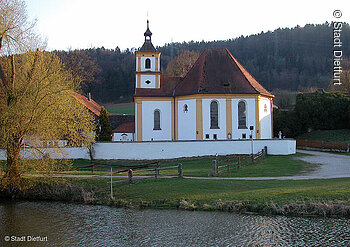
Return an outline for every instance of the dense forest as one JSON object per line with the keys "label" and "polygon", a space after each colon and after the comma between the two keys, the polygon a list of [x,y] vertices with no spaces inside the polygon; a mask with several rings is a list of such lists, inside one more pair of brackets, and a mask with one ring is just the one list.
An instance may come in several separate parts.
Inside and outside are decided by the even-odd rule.
{"label": "dense forest", "polygon": [[[222,41],[200,42],[193,41],[180,43],[172,43],[156,48],[162,53],[161,60],[162,71],[166,71],[168,63],[179,54],[184,51],[193,51],[197,53],[209,48],[227,48],[250,73],[265,87],[269,90],[284,89],[295,91],[304,91],[311,87],[327,89],[332,76],[333,56],[333,23],[327,23],[301,27],[277,29],[272,32],[263,32],[259,34]],[[134,73],[135,67],[134,48],[121,51],[118,47],[114,49],[107,49],[103,47],[82,50],[64,51],[55,51],[61,58],[68,68],[83,79],[82,93],[91,92],[95,100],[103,103],[112,102],[116,103],[131,101],[134,90]],[[343,24],[341,33],[342,49],[344,58],[350,54],[350,28],[349,24]]]}

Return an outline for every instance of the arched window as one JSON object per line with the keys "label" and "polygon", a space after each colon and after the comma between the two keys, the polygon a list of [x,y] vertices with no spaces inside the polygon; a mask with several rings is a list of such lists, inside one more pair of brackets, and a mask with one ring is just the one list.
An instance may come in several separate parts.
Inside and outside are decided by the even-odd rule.
{"label": "arched window", "polygon": [[150,69],[151,67],[151,61],[148,57],[145,61],[145,67],[146,69]]}
{"label": "arched window", "polygon": [[160,112],[158,109],[154,111],[154,126],[153,130],[161,130],[160,125]]}
{"label": "arched window", "polygon": [[218,122],[218,102],[216,101],[212,101],[210,105],[210,129],[219,129]]}
{"label": "arched window", "polygon": [[238,128],[241,129],[245,129],[247,128],[246,121],[246,105],[245,101],[240,101],[238,104]]}

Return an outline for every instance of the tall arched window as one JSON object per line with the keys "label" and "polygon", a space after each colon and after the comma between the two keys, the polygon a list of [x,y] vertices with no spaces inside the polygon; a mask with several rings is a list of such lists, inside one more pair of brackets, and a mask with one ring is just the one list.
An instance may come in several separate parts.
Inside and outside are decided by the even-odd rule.
{"label": "tall arched window", "polygon": [[150,69],[151,67],[151,61],[148,57],[145,61],[145,67],[146,69]]}
{"label": "tall arched window", "polygon": [[218,122],[218,102],[216,101],[212,101],[210,105],[210,129],[219,129]]}
{"label": "tall arched window", "polygon": [[158,109],[154,111],[154,126],[153,130],[161,130],[160,125],[160,112]]}
{"label": "tall arched window", "polygon": [[238,128],[241,129],[245,129],[247,128],[246,119],[246,105],[245,101],[239,101],[238,106]]}

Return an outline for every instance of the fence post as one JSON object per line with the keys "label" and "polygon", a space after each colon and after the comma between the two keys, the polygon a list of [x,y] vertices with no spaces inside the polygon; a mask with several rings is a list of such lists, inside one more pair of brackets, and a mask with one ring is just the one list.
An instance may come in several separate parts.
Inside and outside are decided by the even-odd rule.
{"label": "fence post", "polygon": [[238,158],[237,162],[238,166],[236,167],[240,168],[240,156],[238,156]]}
{"label": "fence post", "polygon": [[132,169],[129,169],[128,172],[128,179],[129,183],[133,183],[133,178]]}
{"label": "fence post", "polygon": [[267,146],[264,146],[264,156],[268,155],[267,154]]}
{"label": "fence post", "polygon": [[252,152],[251,157],[251,162],[254,163],[254,154]]}
{"label": "fence post", "polygon": [[324,141],[322,141],[321,148],[322,149],[324,149]]}
{"label": "fence post", "polygon": [[347,152],[350,152],[350,143],[348,141],[347,146]]}
{"label": "fence post", "polygon": [[217,160],[213,160],[213,176],[216,176],[218,171],[217,164]]}
{"label": "fence post", "polygon": [[184,177],[183,176],[182,163],[181,165],[181,162],[178,166],[178,177],[180,178]]}
{"label": "fence post", "polygon": [[94,173],[94,164],[92,164],[92,165],[91,169],[92,167],[91,172]]}
{"label": "fence post", "polygon": [[305,142],[305,146],[307,149],[307,142],[308,140],[306,138]]}
{"label": "fence post", "polygon": [[158,178],[159,174],[159,168],[157,168],[159,167],[155,168],[155,178]]}
{"label": "fence post", "polygon": [[113,172],[112,171],[112,166],[110,169],[110,196],[112,200],[113,198],[113,189],[112,185],[113,183],[112,176]]}

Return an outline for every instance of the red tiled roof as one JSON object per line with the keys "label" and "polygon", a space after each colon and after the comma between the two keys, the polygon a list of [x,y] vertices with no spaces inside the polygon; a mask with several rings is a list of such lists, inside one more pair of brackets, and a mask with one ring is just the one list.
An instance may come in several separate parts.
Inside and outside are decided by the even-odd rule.
{"label": "red tiled roof", "polygon": [[181,82],[177,86],[175,90],[175,96],[179,96],[195,94],[261,94],[266,96],[273,97],[273,95],[260,85],[252,75],[247,72],[243,66],[237,61],[227,49],[210,49],[203,52]]}
{"label": "red tiled roof", "polygon": [[131,122],[127,123],[124,123],[120,125],[115,129],[111,132],[116,133],[135,133],[135,122]]}
{"label": "red tiled roof", "polygon": [[142,97],[146,96],[153,97],[169,97],[173,96],[174,90],[174,89],[179,82],[180,82],[182,78],[180,77],[161,77],[160,87],[159,89],[141,88],[137,88],[134,96],[138,97],[142,96]]}
{"label": "red tiled roof", "polygon": [[[93,113],[97,116],[99,117],[102,106],[101,107],[98,103],[91,99],[90,100],[86,97],[75,92],[71,92],[73,93],[73,97],[87,108]],[[107,114],[110,115],[112,115],[108,112],[107,110]]]}

